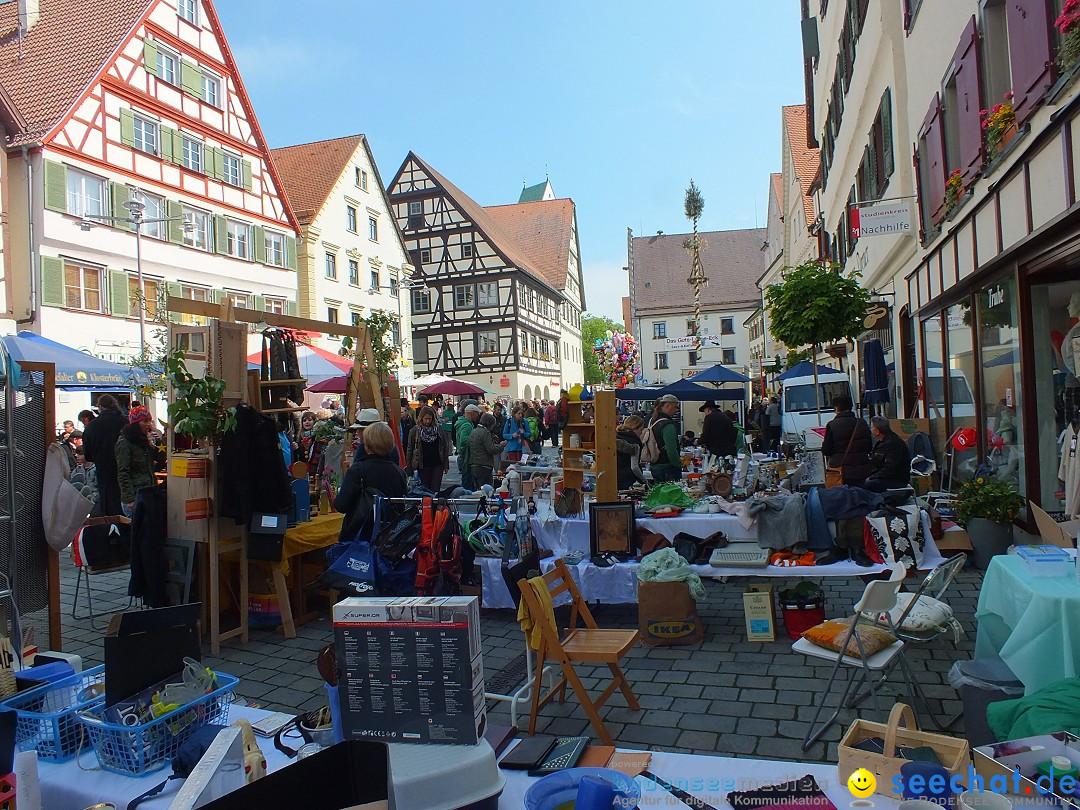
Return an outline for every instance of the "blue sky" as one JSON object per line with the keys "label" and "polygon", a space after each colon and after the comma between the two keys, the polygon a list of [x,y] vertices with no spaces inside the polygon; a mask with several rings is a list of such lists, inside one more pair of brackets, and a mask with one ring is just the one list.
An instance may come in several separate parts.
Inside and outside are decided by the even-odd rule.
{"label": "blue sky", "polygon": [[638,235],[689,230],[682,208],[684,190],[693,177],[706,198],[702,231],[764,226],[769,173],[780,170],[781,106],[803,101],[798,0],[683,0],[667,3],[639,0],[461,0],[306,0],[299,12],[296,0],[217,0],[217,8],[266,137],[273,148],[363,132],[372,145],[384,182],[390,181],[411,148],[482,205],[515,203],[522,186],[550,178],[556,194],[576,201],[588,311],[620,318],[620,297],[626,294],[626,227]]}

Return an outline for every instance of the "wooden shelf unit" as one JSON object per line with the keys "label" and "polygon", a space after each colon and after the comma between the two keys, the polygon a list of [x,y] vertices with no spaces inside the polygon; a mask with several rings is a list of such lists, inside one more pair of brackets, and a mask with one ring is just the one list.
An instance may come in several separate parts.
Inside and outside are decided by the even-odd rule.
{"label": "wooden shelf unit", "polygon": [[[563,470],[563,486],[581,490],[586,472],[596,472],[596,499],[601,502],[617,501],[617,481],[615,447],[616,415],[614,391],[597,391],[594,401],[586,402],[569,402],[569,418],[561,439],[564,457]],[[587,453],[594,454],[595,464],[590,468],[568,466],[570,459],[580,457]],[[594,405],[594,422],[583,422],[582,412],[583,405]],[[589,444],[593,447],[570,447],[569,438],[572,434],[578,436],[581,444]]]}

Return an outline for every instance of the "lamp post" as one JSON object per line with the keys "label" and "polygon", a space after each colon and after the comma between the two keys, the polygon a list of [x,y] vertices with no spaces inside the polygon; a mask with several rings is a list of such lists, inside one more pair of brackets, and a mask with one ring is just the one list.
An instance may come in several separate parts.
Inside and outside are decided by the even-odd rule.
{"label": "lamp post", "polygon": [[141,259],[141,233],[143,225],[160,223],[183,222],[184,233],[191,233],[195,228],[194,224],[187,215],[176,217],[144,218],[146,203],[137,197],[137,192],[133,191],[129,199],[120,204],[129,212],[129,216],[125,217],[94,214],[84,214],[78,225],[83,232],[88,232],[97,224],[103,223],[112,224],[122,223],[130,226],[135,233],[137,282],[139,293],[138,308],[140,361],[146,361],[145,330],[145,295]]}

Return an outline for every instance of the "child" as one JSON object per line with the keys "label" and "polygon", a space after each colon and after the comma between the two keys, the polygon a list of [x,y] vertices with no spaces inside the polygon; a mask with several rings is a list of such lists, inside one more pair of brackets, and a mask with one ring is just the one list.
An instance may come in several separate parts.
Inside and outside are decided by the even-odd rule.
{"label": "child", "polygon": [[74,449],[76,465],[72,470],[69,480],[71,484],[85,496],[90,498],[96,505],[100,496],[95,465],[86,461],[83,447],[79,446]]}

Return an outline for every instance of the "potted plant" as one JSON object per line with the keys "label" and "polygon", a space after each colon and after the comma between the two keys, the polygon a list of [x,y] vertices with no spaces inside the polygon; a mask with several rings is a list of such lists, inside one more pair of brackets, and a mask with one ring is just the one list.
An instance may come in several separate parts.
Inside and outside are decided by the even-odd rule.
{"label": "potted plant", "polygon": [[187,368],[182,351],[178,349],[165,356],[165,367],[166,377],[172,389],[172,400],[168,405],[169,420],[175,433],[188,437],[194,446],[218,445],[222,436],[236,428],[236,408],[224,408],[223,401],[225,381],[214,377],[194,377]]}
{"label": "potted plant", "polygon": [[1005,553],[1012,542],[1012,522],[1019,514],[1023,501],[1013,483],[999,479],[979,476],[964,484],[955,500],[956,521],[967,530],[974,552],[974,561],[977,568],[985,570],[993,556]]}
{"label": "potted plant", "polygon": [[1014,107],[1012,102],[1013,92],[1006,92],[1003,101],[986,110],[980,111],[980,118],[985,140],[988,162],[993,162],[1017,134],[1017,130]]}
{"label": "potted plant", "polygon": [[1066,0],[1061,13],[1055,21],[1054,26],[1062,36],[1062,41],[1057,54],[1059,66],[1063,72],[1068,71],[1080,58],[1080,0]]}
{"label": "potted plant", "polygon": [[949,175],[946,182],[945,191],[945,215],[947,216],[953,212],[958,206],[966,191],[963,182],[962,174],[960,170],[953,170]]}

